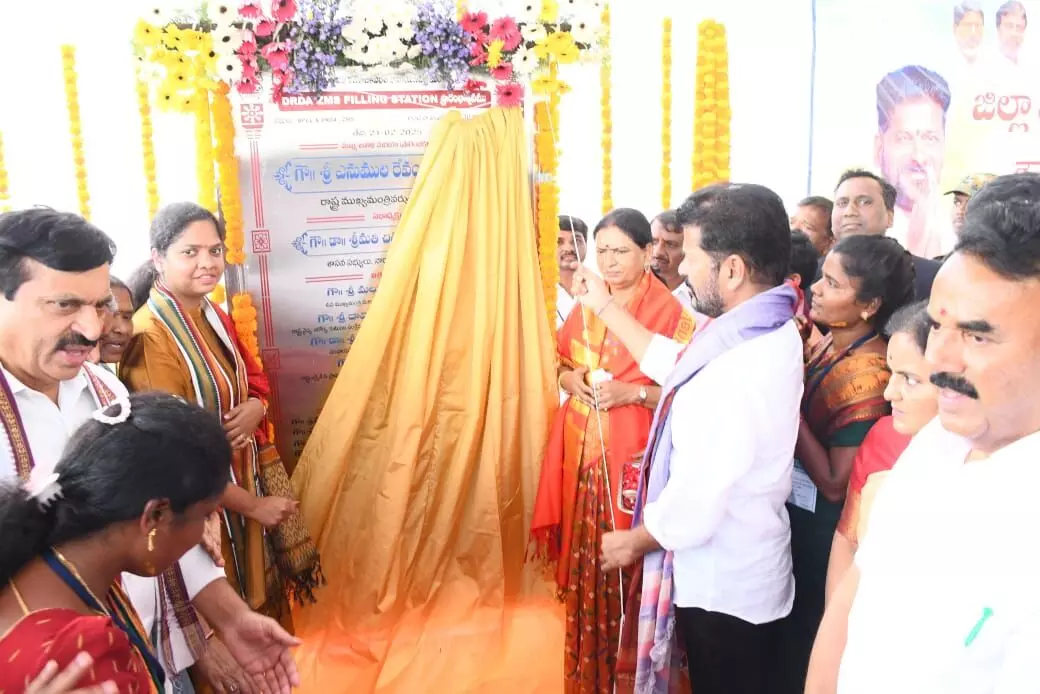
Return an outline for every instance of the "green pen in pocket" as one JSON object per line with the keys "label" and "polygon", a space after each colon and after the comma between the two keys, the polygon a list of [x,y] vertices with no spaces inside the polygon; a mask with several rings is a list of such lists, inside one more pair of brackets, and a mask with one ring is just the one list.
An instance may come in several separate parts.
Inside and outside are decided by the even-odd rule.
{"label": "green pen in pocket", "polygon": [[989,607],[984,607],[981,616],[967,636],[965,640],[964,646],[969,647],[976,640],[985,624],[994,614],[993,610]]}

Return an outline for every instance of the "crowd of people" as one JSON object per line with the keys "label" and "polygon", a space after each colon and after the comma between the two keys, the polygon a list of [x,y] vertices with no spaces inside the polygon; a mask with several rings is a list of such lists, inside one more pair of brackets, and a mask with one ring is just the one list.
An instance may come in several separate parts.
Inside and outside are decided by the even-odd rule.
{"label": "crowd of people", "polygon": [[268,383],[257,362],[243,346],[227,313],[208,298],[225,270],[223,228],[213,213],[193,203],[177,203],[160,210],[151,227],[152,257],[127,285],[109,274],[115,247],[104,233],[78,216],[42,207],[0,214],[0,417],[6,446],[0,448],[0,609],[0,691],[64,692],[87,686],[118,692],[287,692],[299,681],[290,650],[295,644],[288,600],[313,601],[322,577],[319,556],[297,512],[286,470],[271,442],[267,413]]}
{"label": "crowd of people", "polygon": [[[1040,527],[1031,497],[1040,479],[1031,448],[1040,445],[1040,325],[1030,311],[1040,297],[1040,175],[971,176],[950,193],[957,246],[946,258],[917,258],[886,234],[894,218],[895,188],[873,172],[851,169],[838,180],[833,199],[806,197],[789,216],[777,194],[757,184],[709,185],[651,220],[635,209],[614,209],[591,229],[575,216],[560,217],[557,351],[562,402],[546,445],[531,529],[536,555],[549,564],[566,616],[563,690],[577,694],[620,691],[749,694],[1027,692],[1040,683],[1040,558],[1027,541]],[[228,692],[287,692],[297,682],[289,601],[313,601],[322,579],[320,558],[297,512],[267,416],[268,382],[223,309],[208,298],[224,274],[224,230],[212,212],[190,202],[161,209],[151,227],[152,257],[125,284],[109,274],[115,248],[107,235],[76,215],[38,208],[0,214],[0,421],[7,444],[0,455],[0,691]]]}
{"label": "crowd of people", "polygon": [[946,258],[917,258],[891,237],[897,191],[887,180],[867,170],[849,170],[838,181],[832,198],[806,197],[789,216],[777,194],[759,185],[728,183],[697,190],[681,206],[649,220],[635,209],[613,210],[592,229],[571,215],[560,217],[558,315],[559,385],[563,398],[544,457],[531,534],[538,556],[551,565],[566,615],[564,692],[695,692],[701,694],[1040,692],[1040,596],[1028,588],[1040,575],[1040,557],[1028,543],[1040,520],[1028,496],[1040,472],[1029,451],[1040,442],[1040,407],[1031,395],[1040,383],[1040,329],[1029,305],[1040,297],[1040,175],[973,175],[949,192],[957,246]]}

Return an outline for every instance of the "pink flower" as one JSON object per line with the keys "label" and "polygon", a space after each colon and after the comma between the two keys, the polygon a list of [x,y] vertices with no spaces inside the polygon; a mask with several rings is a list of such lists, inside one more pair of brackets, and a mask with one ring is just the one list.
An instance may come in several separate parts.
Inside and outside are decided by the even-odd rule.
{"label": "pink flower", "polygon": [[252,80],[256,80],[258,72],[258,68],[255,61],[246,59],[247,60],[243,60],[242,69],[242,79],[248,78]]}
{"label": "pink flower", "polygon": [[261,50],[261,54],[271,66],[272,70],[276,72],[286,70],[289,65],[289,48],[287,44],[283,42],[275,42],[265,45]]}
{"label": "pink flower", "polygon": [[496,86],[498,105],[502,107],[517,107],[522,104],[524,94],[523,87],[517,83],[504,83]]}
{"label": "pink flower", "polygon": [[506,82],[512,79],[513,75],[513,65],[509,62],[502,62],[497,66],[490,70],[490,74],[493,79],[500,82]]}
{"label": "pink flower", "polygon": [[474,32],[471,35],[473,42],[482,44],[487,45],[489,42],[488,34],[481,29]]}
{"label": "pink flower", "polygon": [[487,86],[485,82],[479,80],[473,79],[468,79],[464,86],[464,91],[468,92],[472,92],[479,91],[483,89]]}
{"label": "pink flower", "polygon": [[468,12],[464,14],[460,21],[460,25],[465,32],[471,34],[475,34],[482,31],[488,22],[488,15],[483,11],[474,13]]}
{"label": "pink flower", "polygon": [[258,19],[262,17],[262,11],[259,2],[254,0],[250,0],[239,3],[238,15],[246,19]]}
{"label": "pink flower", "polygon": [[244,73],[235,87],[240,94],[252,94],[257,92],[259,88],[259,84],[255,77],[249,76],[248,78]]}
{"label": "pink flower", "polygon": [[282,23],[291,21],[297,13],[297,5],[296,0],[272,0],[271,9],[271,13],[274,19]]}
{"label": "pink flower", "polygon": [[493,40],[499,40],[503,41],[505,51],[514,51],[521,44],[522,36],[518,26],[513,18],[509,17],[504,17],[497,20],[492,24],[489,37]]}
{"label": "pink flower", "polygon": [[238,50],[238,55],[246,57],[255,55],[257,50],[257,45],[255,40],[247,39],[243,41]]}
{"label": "pink flower", "polygon": [[263,38],[272,36],[277,28],[277,24],[273,21],[263,17],[256,25],[254,29],[255,36]]}
{"label": "pink flower", "polygon": [[470,65],[475,66],[481,65],[486,63],[488,55],[484,46],[478,43],[473,43],[470,47],[470,51],[472,58],[470,61]]}

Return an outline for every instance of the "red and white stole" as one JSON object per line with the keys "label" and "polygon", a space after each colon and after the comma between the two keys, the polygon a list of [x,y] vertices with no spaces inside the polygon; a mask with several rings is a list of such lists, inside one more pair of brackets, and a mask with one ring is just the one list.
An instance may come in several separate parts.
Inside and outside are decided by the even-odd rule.
{"label": "red and white stole", "polygon": [[[30,444],[16,402],[5,373],[0,369],[0,423],[3,427],[11,450],[18,476],[23,482],[28,480],[35,465]],[[111,389],[84,364],[81,372],[86,376],[91,393],[99,408],[107,407],[117,399]]]}

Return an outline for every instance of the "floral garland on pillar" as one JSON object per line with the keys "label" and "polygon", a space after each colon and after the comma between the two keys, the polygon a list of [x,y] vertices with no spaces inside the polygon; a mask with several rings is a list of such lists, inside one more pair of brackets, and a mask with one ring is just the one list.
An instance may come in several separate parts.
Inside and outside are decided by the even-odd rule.
{"label": "floral garland on pillar", "polygon": [[672,190],[671,172],[672,156],[671,151],[672,135],[671,131],[672,111],[671,81],[672,61],[672,20],[669,16],[663,20],[662,35],[662,129],[661,133],[662,143],[662,186],[661,190],[662,200],[662,209],[671,208]]}
{"label": "floral garland on pillar", "polygon": [[693,186],[695,190],[714,183],[728,181],[730,177],[730,131],[731,111],[729,95],[728,60],[727,44],[725,26],[713,20],[704,20],[698,27],[693,167]]}
{"label": "floral garland on pillar", "polygon": [[0,214],[10,210],[10,205],[9,184],[4,155],[3,138],[2,133],[0,133]]}
{"label": "floral garland on pillar", "polygon": [[[213,152],[220,189],[220,206],[226,231],[227,263],[237,266],[243,264],[246,258],[244,250],[245,241],[238,164],[234,149],[235,128],[231,101],[228,96],[229,88],[226,84],[220,84],[213,93],[212,115],[215,146]],[[239,337],[246,351],[262,366],[262,361],[258,336],[258,313],[248,292],[242,291],[231,297],[231,314]],[[225,294],[223,286],[218,286],[219,294]]]}
{"label": "floral garland on pillar", "polygon": [[601,85],[602,133],[601,137],[602,155],[602,214],[606,214],[613,208],[612,189],[612,120],[611,87],[612,77],[610,43],[611,38],[609,5],[604,5],[601,18],[603,42],[603,54],[601,60],[600,79]]}
{"label": "floral garland on pillar", "polygon": [[198,186],[199,204],[212,212],[217,212],[217,196],[214,172],[213,140],[209,99],[209,92],[201,88],[194,96],[195,117],[196,157],[196,173]]}
{"label": "floral garland on pillar", "polygon": [[153,138],[153,126],[152,122],[149,87],[139,74],[136,83],[136,89],[140,117],[143,166],[145,178],[148,215],[148,220],[155,219],[159,206],[159,199]]}
{"label": "floral garland on pillar", "polygon": [[75,177],[77,185],[77,194],[81,216],[89,220],[90,216],[90,209],[89,192],[85,162],[84,143],[82,133],[82,127],[78,97],[78,81],[76,69],[76,52],[74,46],[64,44],[61,48],[64,84],[66,96]]}

